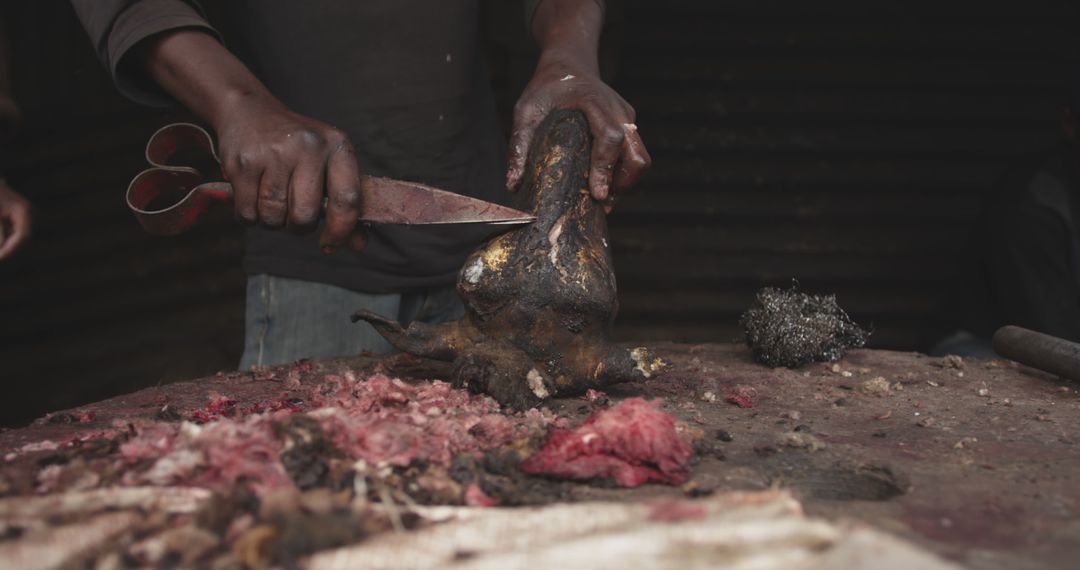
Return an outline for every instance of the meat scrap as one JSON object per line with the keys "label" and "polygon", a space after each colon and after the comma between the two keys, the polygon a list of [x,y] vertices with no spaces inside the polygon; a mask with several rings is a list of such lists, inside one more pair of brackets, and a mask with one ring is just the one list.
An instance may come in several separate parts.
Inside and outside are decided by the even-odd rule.
{"label": "meat scrap", "polygon": [[620,487],[635,487],[648,482],[677,485],[689,478],[689,462],[693,454],[692,446],[677,432],[675,417],[658,409],[656,401],[650,402],[640,398],[632,398],[606,409],[598,411],[573,430],[554,429],[543,448],[526,459],[521,465],[522,471],[530,474],[584,480],[599,478],[611,478]]}
{"label": "meat scrap", "polygon": [[733,393],[725,396],[725,401],[741,408],[752,408],[754,404],[751,396],[737,393]]}
{"label": "meat scrap", "polygon": [[476,507],[491,507],[498,506],[498,501],[488,495],[482,490],[478,484],[474,483],[465,488],[464,499],[466,505]]}
{"label": "meat scrap", "polygon": [[[0,534],[5,534],[3,560],[46,560],[49,567],[242,567],[297,567],[300,559],[316,551],[348,545],[394,528],[413,529],[420,521],[405,505],[428,504],[486,507],[542,504],[567,498],[566,483],[532,475],[586,479],[609,478],[626,487],[650,482],[677,483],[687,478],[691,448],[676,429],[675,419],[639,397],[604,409],[572,431],[565,420],[544,409],[509,413],[489,396],[473,394],[440,381],[407,382],[378,373],[364,379],[346,371],[305,378],[304,386],[268,400],[245,399],[242,393],[209,393],[202,406],[164,422],[144,417],[114,419],[108,431],[97,429],[25,446],[16,453],[51,453],[35,462],[33,489],[47,495],[0,499]],[[547,440],[530,461],[534,469],[522,468],[523,458]]]}
{"label": "meat scrap", "polygon": [[754,386],[743,384],[738,384],[731,388],[730,392],[726,395],[724,399],[727,403],[743,408],[753,408],[758,391]]}
{"label": "meat scrap", "polygon": [[192,413],[191,419],[197,423],[206,423],[224,417],[233,415],[235,410],[236,401],[232,398],[218,394],[215,394],[210,396],[210,400],[204,409],[196,410]]}
{"label": "meat scrap", "polygon": [[[226,417],[240,417],[282,410],[293,412],[301,411],[305,405],[304,399],[291,396],[287,391],[277,398],[261,400],[246,406],[237,406],[236,400],[228,396],[212,393],[206,406],[191,412],[189,419],[195,423],[202,424]],[[290,376],[297,370],[294,369],[289,371]],[[294,386],[299,387],[299,379]]]}
{"label": "meat scrap", "polygon": [[308,488],[325,477],[327,460],[337,460],[351,464],[359,460],[370,466],[404,467],[416,462],[448,466],[456,455],[499,448],[518,440],[542,437],[550,425],[560,425],[562,420],[534,409],[517,415],[505,415],[494,400],[456,389],[442,381],[430,381],[410,384],[378,374],[362,380],[349,373],[327,376],[323,384],[312,388],[305,398],[281,399],[282,405],[261,403],[243,407],[227,396],[212,393],[208,406],[191,417],[205,424],[152,422],[142,426],[138,433],[120,446],[120,454],[129,466],[150,464],[144,471],[127,473],[127,482],[135,484],[171,485],[180,484],[226,489],[240,482],[260,495],[284,487]]}

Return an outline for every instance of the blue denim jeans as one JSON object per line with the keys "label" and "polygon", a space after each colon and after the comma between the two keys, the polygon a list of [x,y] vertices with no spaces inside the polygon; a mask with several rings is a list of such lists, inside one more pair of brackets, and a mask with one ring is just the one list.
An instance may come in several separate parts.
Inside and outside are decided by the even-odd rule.
{"label": "blue denim jeans", "polygon": [[353,355],[366,351],[377,353],[390,353],[393,349],[367,322],[351,323],[349,316],[358,309],[366,309],[405,324],[415,320],[433,324],[458,319],[464,315],[464,307],[453,286],[396,294],[367,294],[324,284],[260,274],[249,276],[247,284],[245,332],[245,346],[239,368],[245,370],[254,365],[265,366],[281,364],[304,358],[318,358]]}

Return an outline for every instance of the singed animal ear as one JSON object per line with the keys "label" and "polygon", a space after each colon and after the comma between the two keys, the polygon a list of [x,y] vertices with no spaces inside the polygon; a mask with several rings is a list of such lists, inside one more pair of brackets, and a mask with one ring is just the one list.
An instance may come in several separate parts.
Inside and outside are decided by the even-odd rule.
{"label": "singed animal ear", "polygon": [[435,325],[414,321],[406,328],[396,321],[366,310],[359,310],[351,316],[352,322],[366,321],[393,346],[399,350],[421,357],[445,361],[452,361],[464,350],[473,345],[479,334],[468,320],[457,321]]}

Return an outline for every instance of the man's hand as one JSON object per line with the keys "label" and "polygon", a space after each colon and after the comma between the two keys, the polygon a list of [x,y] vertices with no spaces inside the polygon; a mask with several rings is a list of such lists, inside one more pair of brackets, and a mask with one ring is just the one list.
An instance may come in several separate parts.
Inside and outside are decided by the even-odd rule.
{"label": "man's hand", "polygon": [[32,209],[28,201],[9,187],[4,181],[0,178],[0,260],[7,258],[29,237],[31,229]]}
{"label": "man's hand", "polygon": [[253,101],[242,98],[216,127],[224,175],[234,186],[234,205],[237,216],[247,223],[258,223],[271,228],[286,228],[298,232],[310,231],[317,223],[325,194],[328,198],[326,209],[326,228],[319,242],[327,254],[346,243],[355,250],[363,247],[363,233],[354,234],[360,207],[360,179],[354,148],[344,133],[323,123],[291,112],[275,101]]}
{"label": "man's hand", "polygon": [[588,120],[593,137],[589,178],[589,188],[594,199],[605,203],[605,208],[610,211],[615,194],[632,186],[652,162],[636,128],[634,108],[596,76],[578,68],[558,63],[548,63],[539,67],[515,106],[507,184],[511,190],[520,182],[535,129],[553,109],[580,109]]}
{"label": "man's hand", "polygon": [[593,198],[604,203],[606,212],[611,210],[615,194],[633,185],[651,164],[651,159],[637,131],[634,109],[598,77],[597,48],[602,12],[595,0],[543,0],[537,9],[533,22],[534,33],[543,50],[533,77],[515,106],[507,181],[508,188],[512,190],[520,183],[536,126],[554,109],[577,109],[582,111],[588,120],[593,137],[589,178],[589,187]]}
{"label": "man's hand", "polygon": [[320,238],[320,247],[329,254],[345,244],[354,249],[362,249],[365,235],[356,231],[361,199],[360,176],[354,149],[345,134],[334,127],[290,111],[267,90],[241,62],[212,37],[199,31],[180,30],[152,38],[142,48],[142,58],[148,72],[158,84],[210,124],[216,132],[223,172],[234,188],[234,205],[237,216],[246,222],[301,232],[310,231],[317,224],[324,195],[327,199],[325,228]]}

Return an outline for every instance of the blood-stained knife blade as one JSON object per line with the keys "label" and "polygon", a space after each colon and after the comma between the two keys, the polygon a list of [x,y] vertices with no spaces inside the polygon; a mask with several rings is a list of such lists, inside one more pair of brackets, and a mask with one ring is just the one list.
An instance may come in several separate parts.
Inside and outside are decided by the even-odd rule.
{"label": "blood-stained knife blade", "polygon": [[373,223],[402,224],[410,225],[479,223],[504,225],[509,224],[524,224],[534,221],[535,217],[525,212],[490,202],[450,192],[413,182],[378,177],[362,176],[361,220]]}
{"label": "blood-stained knife blade", "polygon": [[[175,235],[185,231],[197,223],[214,204],[232,201],[233,189],[221,173],[218,158],[211,135],[199,126],[187,123],[175,123],[158,130],[151,138],[146,148],[146,157],[152,167],[138,174],[130,183],[127,192],[127,203],[144,229],[156,235]],[[457,224],[514,225],[531,223],[536,218],[525,212],[497,204],[412,182],[371,176],[361,176],[361,190],[360,221],[369,223],[412,225]]]}

